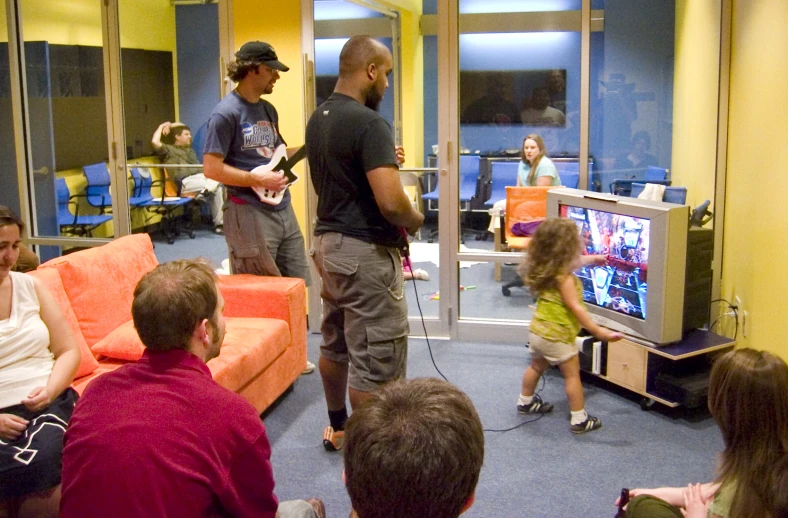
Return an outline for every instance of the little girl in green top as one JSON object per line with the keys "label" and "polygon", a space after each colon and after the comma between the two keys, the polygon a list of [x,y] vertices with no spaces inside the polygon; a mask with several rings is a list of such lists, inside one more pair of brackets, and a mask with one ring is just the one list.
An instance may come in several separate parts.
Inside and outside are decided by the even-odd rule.
{"label": "little girl in green top", "polygon": [[607,260],[605,255],[583,255],[584,249],[577,225],[573,220],[556,218],[547,220],[539,225],[528,247],[527,254],[520,272],[533,295],[538,297],[536,310],[530,325],[529,345],[531,352],[531,363],[524,373],[518,407],[519,413],[549,413],[554,405],[543,401],[534,393],[538,380],[550,365],[558,365],[565,380],[565,387],[571,414],[570,430],[578,435],[602,427],[599,418],[588,415],[584,408],[584,398],[580,375],[578,352],[574,342],[581,326],[600,340],[611,342],[621,339],[622,335],[603,328],[593,322],[582,301],[582,285],[573,272],[581,267],[589,265],[605,265]]}

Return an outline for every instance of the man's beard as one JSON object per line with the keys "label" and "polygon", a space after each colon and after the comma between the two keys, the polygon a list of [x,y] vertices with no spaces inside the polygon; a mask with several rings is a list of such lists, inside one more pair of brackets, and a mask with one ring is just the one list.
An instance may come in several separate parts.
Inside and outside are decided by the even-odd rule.
{"label": "man's beard", "polygon": [[380,104],[382,100],[383,96],[379,94],[377,90],[374,85],[370,85],[366,93],[365,100],[365,106],[375,111],[378,111]]}
{"label": "man's beard", "polygon": [[207,353],[206,362],[212,359],[217,357],[220,353],[220,349],[226,334],[221,332],[217,324],[218,323],[211,322],[214,329],[214,332],[212,337],[211,346]]}

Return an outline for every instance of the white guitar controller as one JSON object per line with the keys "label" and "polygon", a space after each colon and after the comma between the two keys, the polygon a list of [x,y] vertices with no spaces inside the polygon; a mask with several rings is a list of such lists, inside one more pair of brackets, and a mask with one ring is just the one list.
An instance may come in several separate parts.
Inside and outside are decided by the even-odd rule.
{"label": "white guitar controller", "polygon": [[287,179],[287,183],[284,189],[280,191],[275,191],[260,187],[253,188],[261,202],[273,205],[278,205],[282,200],[287,189],[293,184],[297,182],[299,178],[296,174],[292,172],[292,167],[306,156],[306,147],[302,146],[288,161],[285,144],[281,144],[275,150],[273,156],[268,164],[256,167],[251,172],[255,174],[261,174],[273,171],[281,171]]}

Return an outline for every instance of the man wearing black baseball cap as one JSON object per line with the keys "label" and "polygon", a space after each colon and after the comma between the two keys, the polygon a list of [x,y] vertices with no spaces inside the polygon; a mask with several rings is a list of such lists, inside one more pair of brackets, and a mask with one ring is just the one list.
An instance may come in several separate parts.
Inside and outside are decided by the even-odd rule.
{"label": "man wearing black baseball cap", "polygon": [[[286,188],[287,180],[281,172],[251,173],[254,168],[269,164],[277,148],[286,144],[279,130],[277,111],[273,105],[260,97],[272,93],[281,73],[290,69],[279,60],[273,45],[260,41],[252,41],[244,44],[235,54],[236,59],[227,66],[227,76],[238,85],[215,108],[207,124],[203,163],[205,176],[226,185],[227,199],[224,208],[224,232],[229,251],[232,272],[271,276],[295,277],[304,279],[307,286],[311,284],[310,270],[306,257],[304,239],[292,208],[290,192],[286,190],[279,204],[273,205],[262,202],[251,188],[256,187],[278,192]],[[292,156],[299,148],[287,147],[287,157]],[[316,368],[307,362],[307,372]]]}
{"label": "man wearing black baseball cap", "polygon": [[246,42],[235,54],[236,60],[259,61],[273,69],[283,72],[289,71],[289,68],[278,60],[276,53],[271,45],[267,43],[258,41]]}

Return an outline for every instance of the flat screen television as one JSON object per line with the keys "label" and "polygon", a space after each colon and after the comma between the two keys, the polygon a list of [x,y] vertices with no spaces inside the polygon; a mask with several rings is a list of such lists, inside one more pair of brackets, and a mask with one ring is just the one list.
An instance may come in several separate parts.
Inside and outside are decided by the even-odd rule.
{"label": "flat screen television", "polygon": [[688,206],[595,193],[574,189],[558,188],[548,192],[547,217],[570,218],[578,224],[586,253],[608,255],[608,265],[600,267],[585,267],[575,272],[583,284],[583,299],[589,312],[597,324],[658,345],[676,342],[682,339],[685,289],[689,211]]}

